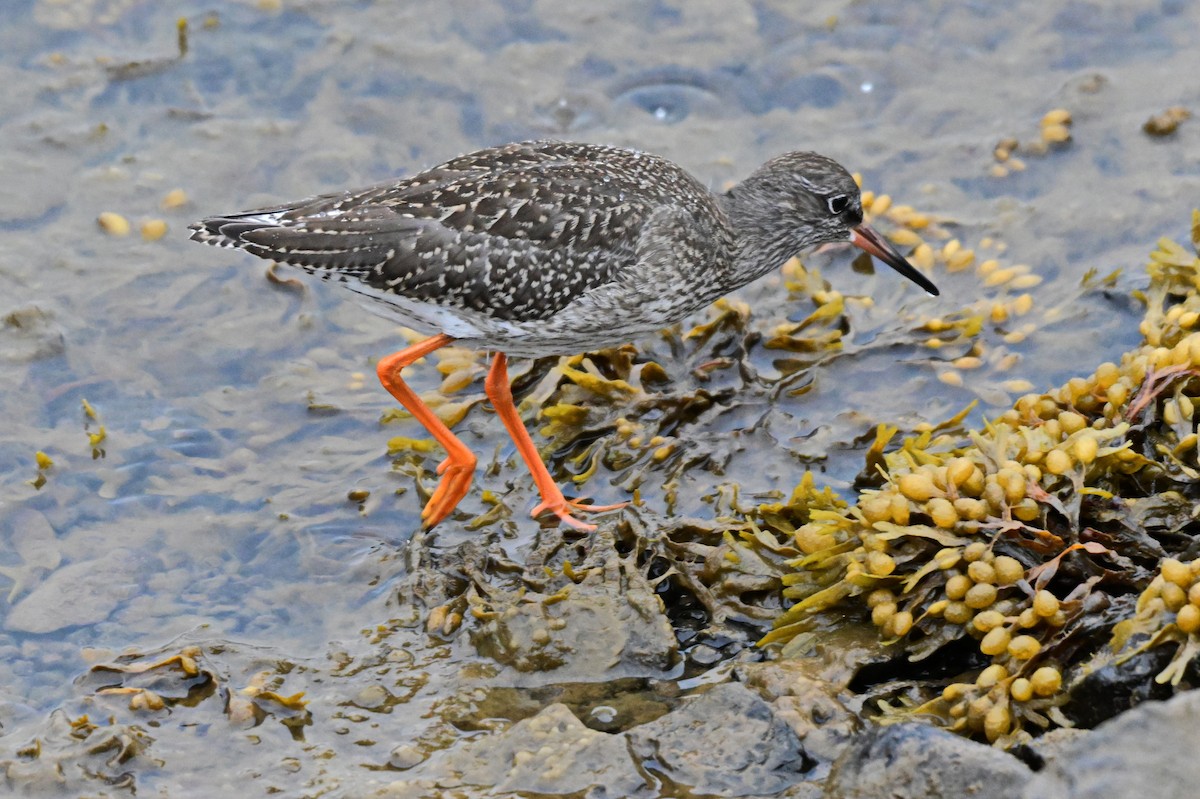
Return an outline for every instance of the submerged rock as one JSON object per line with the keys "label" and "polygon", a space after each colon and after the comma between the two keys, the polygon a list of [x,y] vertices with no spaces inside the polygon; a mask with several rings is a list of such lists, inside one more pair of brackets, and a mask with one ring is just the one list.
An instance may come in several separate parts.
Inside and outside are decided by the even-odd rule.
{"label": "submerged rock", "polygon": [[1153,796],[1157,799],[1188,799],[1195,796],[1200,779],[1200,763],[1194,755],[1200,748],[1200,726],[1195,722],[1200,713],[1200,693],[1191,691],[1164,702],[1147,702],[1066,745],[1041,773],[1028,782],[1020,796],[1024,799],[1107,799],[1111,797]]}
{"label": "submerged rock", "polygon": [[99,623],[108,618],[121,603],[136,593],[136,584],[141,565],[131,550],[118,549],[94,560],[69,564],[56,570],[13,607],[5,619],[5,626],[8,630],[31,633],[50,633],[67,627]]}
{"label": "submerged rock", "polygon": [[739,683],[727,683],[715,687],[686,703],[674,712],[631,730],[629,736],[632,751],[645,762],[651,762],[674,782],[689,786],[694,793],[742,796],[775,794],[802,780],[814,764],[789,726],[755,693]]}
{"label": "submerged rock", "polygon": [[51,313],[35,305],[28,305],[10,311],[0,319],[0,362],[25,363],[57,356],[65,351],[64,332]]}
{"label": "submerged rock", "polygon": [[678,644],[661,602],[642,573],[613,556],[604,566],[589,570],[580,583],[570,583],[553,594],[521,593],[505,597],[493,597],[482,612],[487,618],[471,636],[480,653],[525,674],[535,675],[539,682],[581,681],[629,676],[653,676],[667,673],[678,660]]}
{"label": "submerged rock", "polygon": [[561,795],[600,790],[599,796],[630,796],[647,787],[629,755],[627,743],[622,736],[603,733],[587,728],[563,704],[552,704],[533,717],[517,723],[503,733],[478,739],[460,749],[451,751],[412,770],[413,780],[392,784],[385,796],[442,796],[441,790],[473,786],[487,789],[489,793],[525,792],[534,794]]}
{"label": "submerged rock", "polygon": [[37,735],[32,742],[0,758],[0,774],[6,795],[41,796],[96,795],[98,782],[115,791],[128,795],[136,793],[136,773],[141,770],[161,767],[161,762],[155,763],[146,753],[155,740],[143,727],[118,722],[110,718],[97,723],[84,716],[72,719],[62,709],[55,709],[37,728]]}
{"label": "submerged rock", "polygon": [[931,799],[935,797],[971,797],[975,799],[1009,799],[1032,776],[1030,769],[1014,757],[992,747],[972,742],[942,730],[918,723],[902,723],[872,729],[839,759],[826,782],[825,795],[828,799]]}

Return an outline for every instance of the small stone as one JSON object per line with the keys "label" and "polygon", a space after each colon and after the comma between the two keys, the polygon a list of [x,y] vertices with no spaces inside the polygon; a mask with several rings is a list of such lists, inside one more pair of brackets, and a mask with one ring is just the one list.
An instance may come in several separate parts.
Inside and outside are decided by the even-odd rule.
{"label": "small stone", "polygon": [[359,707],[367,709],[377,709],[384,706],[390,697],[388,692],[382,685],[374,684],[365,687],[359,692],[353,701]]}
{"label": "small stone", "polygon": [[722,656],[720,651],[710,646],[704,644],[700,644],[691,648],[687,654],[689,660],[698,665],[705,666],[710,666],[716,664],[721,660]]}
{"label": "small stone", "polygon": [[425,754],[417,747],[411,744],[403,744],[394,748],[389,755],[388,765],[399,770],[407,770],[419,764],[425,760]]}

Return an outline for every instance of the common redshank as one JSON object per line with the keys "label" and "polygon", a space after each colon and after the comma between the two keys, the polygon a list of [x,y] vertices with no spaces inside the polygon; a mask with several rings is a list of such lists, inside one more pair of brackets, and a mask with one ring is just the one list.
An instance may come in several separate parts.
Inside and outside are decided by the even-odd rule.
{"label": "common redshank", "polygon": [[532,475],[542,498],[531,515],[549,511],[574,528],[592,530],[573,513],[614,509],[624,505],[594,506],[566,498],[550,474],[517,413],[507,375],[507,357],[572,354],[622,343],[671,325],[727,293],[781,267],[791,257],[823,243],[850,241],[936,296],[937,287],[864,222],[859,189],[849,172],[835,161],[812,152],[792,152],[772,159],[726,193],[713,193],[680,166],[651,154],[614,147],[555,141],[529,141],[471,152],[411,177],[356,190],[326,194],[291,203],[205,219],[191,227],[193,240],[246,251],[338,282],[367,300],[369,309],[432,336],[378,361],[379,381],[448,452],[438,469],[440,481],[421,515],[427,528],[449,515],[469,489],[477,459],[402,379],[402,368],[452,341],[494,352],[484,388]]}

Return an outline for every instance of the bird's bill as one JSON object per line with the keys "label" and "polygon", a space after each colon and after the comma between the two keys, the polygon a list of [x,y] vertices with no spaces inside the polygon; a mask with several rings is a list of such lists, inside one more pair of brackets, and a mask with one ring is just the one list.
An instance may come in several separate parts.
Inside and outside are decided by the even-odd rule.
{"label": "bird's bill", "polygon": [[888,265],[905,277],[917,284],[932,296],[938,296],[940,292],[935,285],[912,265],[889,243],[875,231],[863,223],[850,231],[850,239],[851,243]]}

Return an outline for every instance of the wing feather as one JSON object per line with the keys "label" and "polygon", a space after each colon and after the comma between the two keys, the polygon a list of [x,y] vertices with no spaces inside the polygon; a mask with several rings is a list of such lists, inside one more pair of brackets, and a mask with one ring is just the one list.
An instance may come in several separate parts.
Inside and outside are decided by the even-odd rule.
{"label": "wing feather", "polygon": [[527,142],[461,156],[408,179],[205,220],[193,227],[193,239],[245,249],[253,254],[326,275],[357,278],[375,289],[438,304],[468,308],[502,319],[547,319],[580,294],[609,282],[635,262],[642,228],[667,194],[678,200],[677,184],[698,198],[708,195],[686,172],[661,159],[614,148],[556,142]]}

